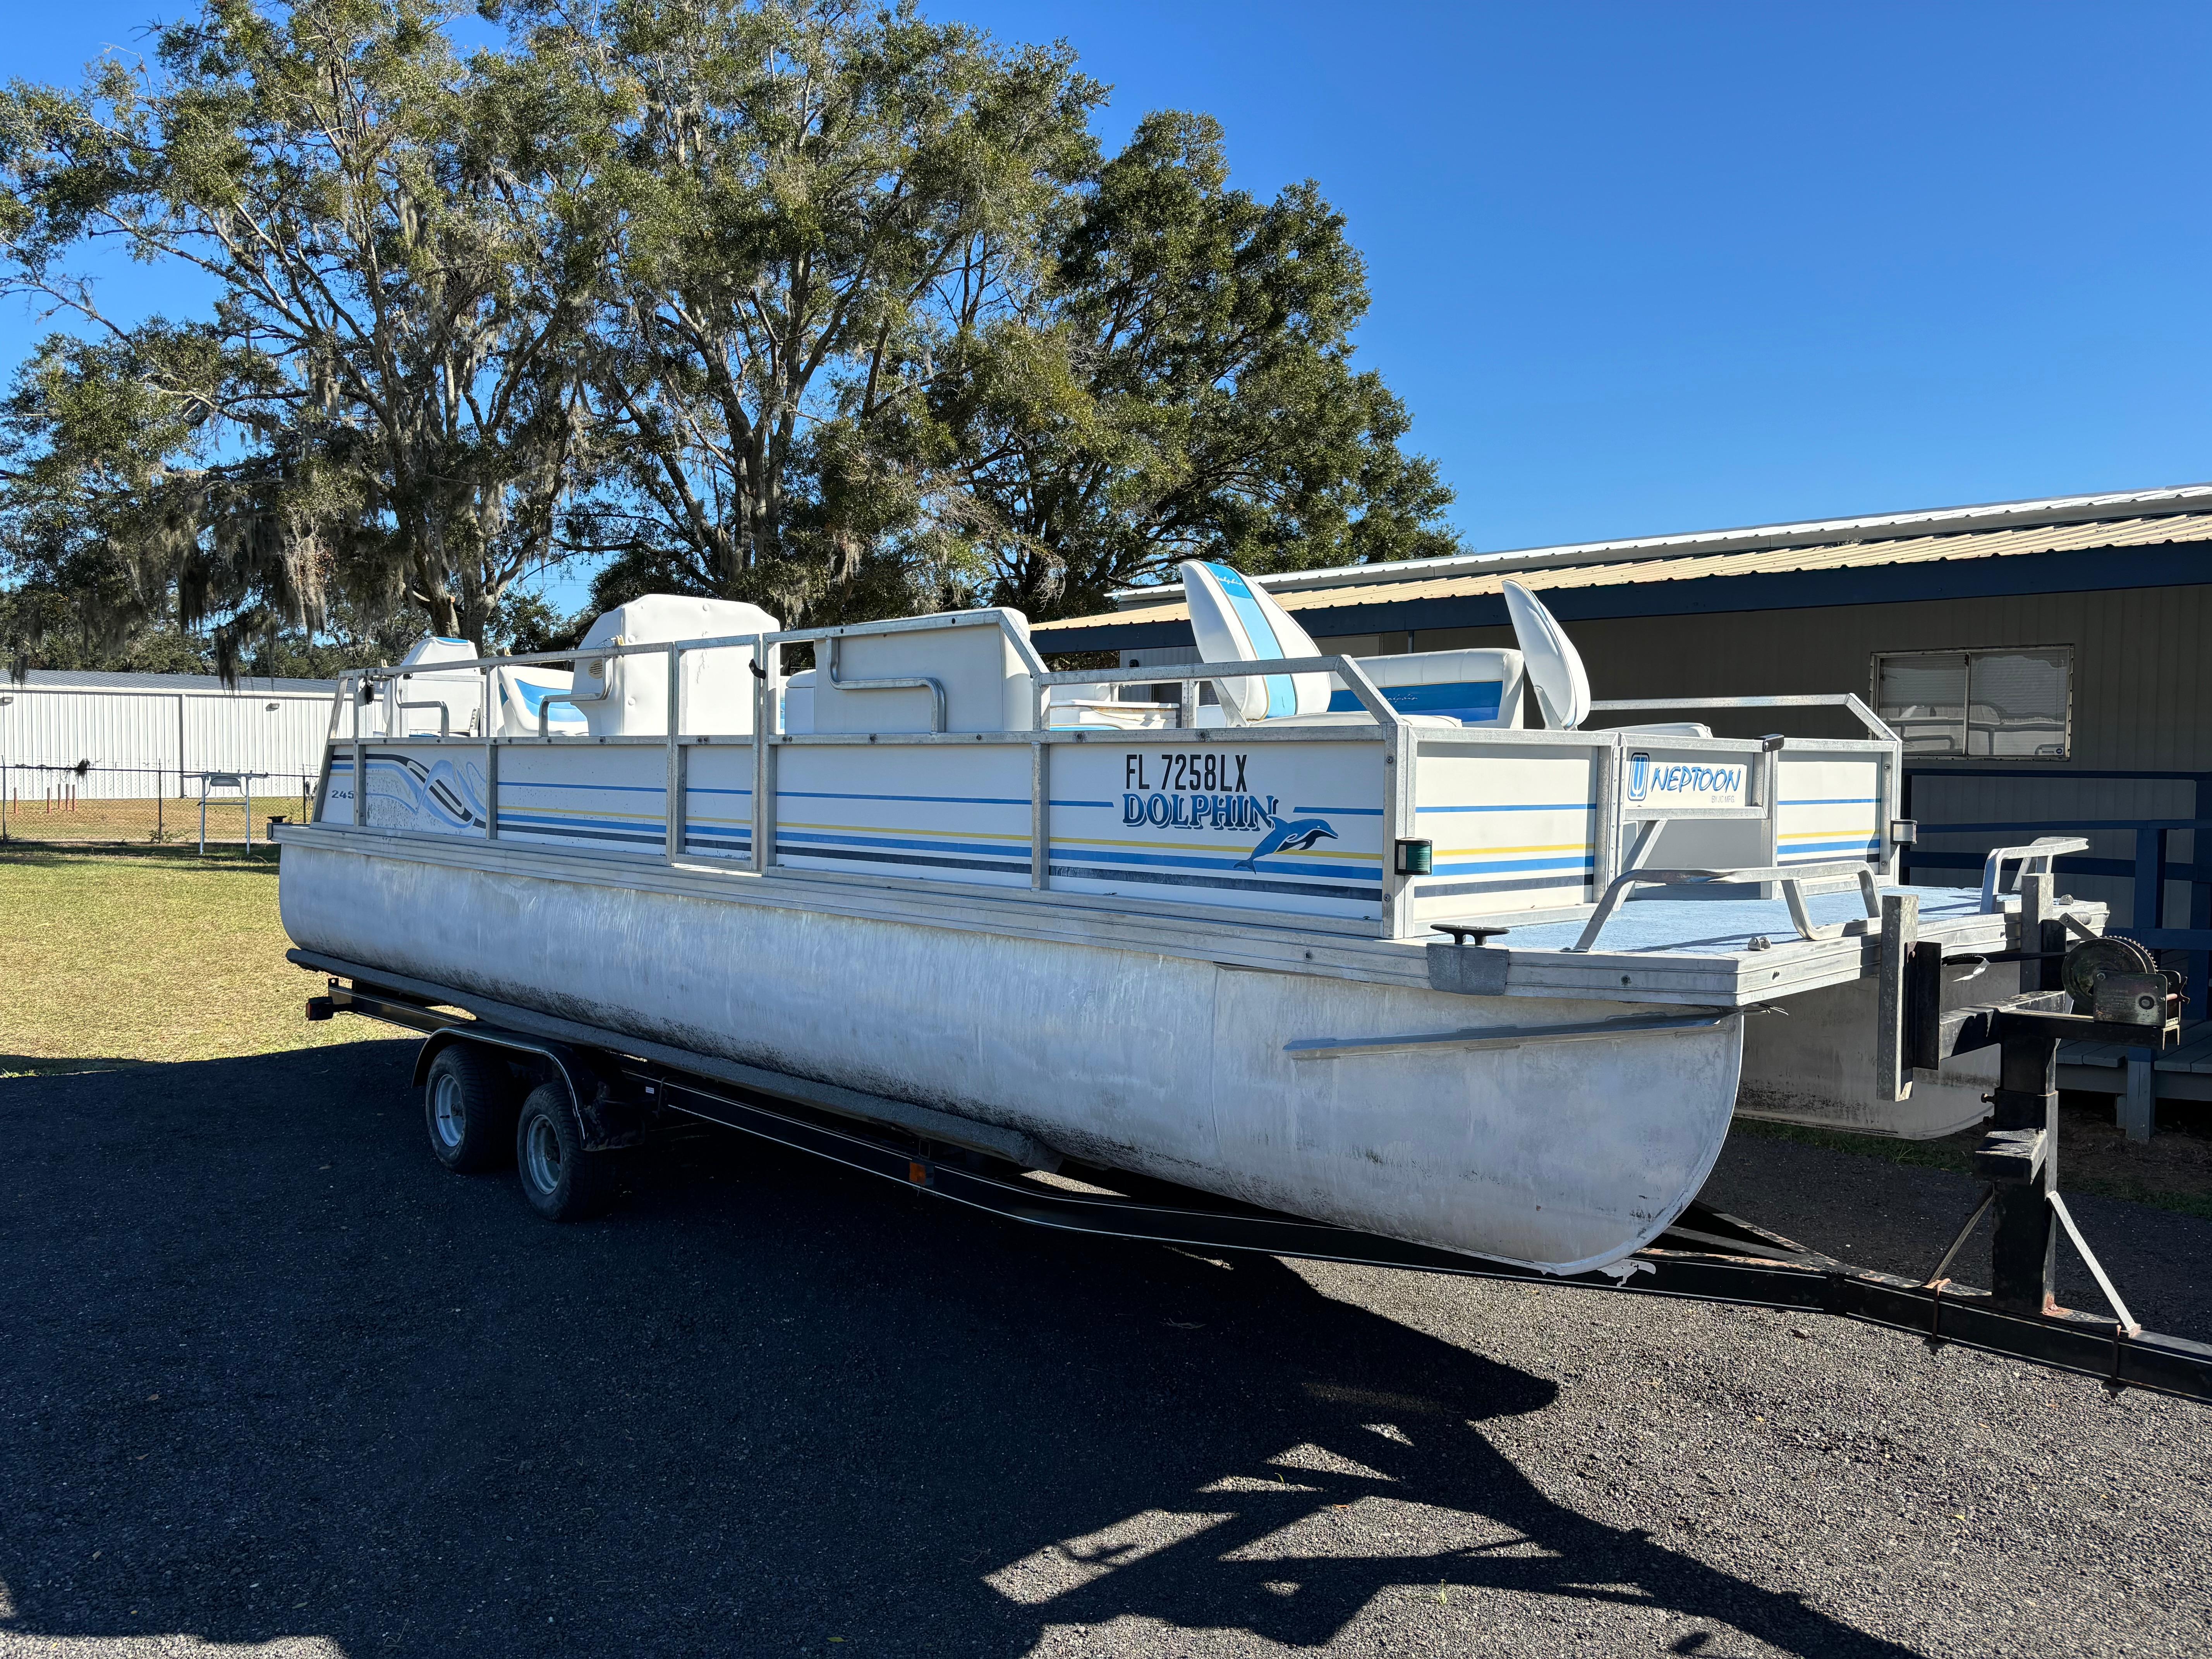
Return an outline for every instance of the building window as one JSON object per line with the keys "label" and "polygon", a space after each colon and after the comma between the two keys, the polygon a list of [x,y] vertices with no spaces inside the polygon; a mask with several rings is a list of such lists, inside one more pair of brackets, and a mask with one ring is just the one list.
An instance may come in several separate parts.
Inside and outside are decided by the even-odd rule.
{"label": "building window", "polygon": [[1882,653],[1874,659],[1874,690],[1877,713],[1899,733],[1907,757],[2065,760],[2069,753],[2072,648],[2067,646],[1997,650]]}

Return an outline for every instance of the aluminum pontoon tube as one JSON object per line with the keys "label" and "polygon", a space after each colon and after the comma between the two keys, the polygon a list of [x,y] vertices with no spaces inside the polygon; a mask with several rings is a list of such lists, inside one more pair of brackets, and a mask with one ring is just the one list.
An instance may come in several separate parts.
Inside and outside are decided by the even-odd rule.
{"label": "aluminum pontoon tube", "polygon": [[[286,839],[279,891],[285,929],[300,946],[686,1049],[927,1105],[1020,1130],[1085,1159],[1324,1221],[1563,1273],[1598,1268],[1653,1240],[1699,1189],[1728,1132],[1741,1054],[1741,1018],[1559,1043],[1379,1049],[1318,1064],[1297,1060],[1288,1044],[1302,1040],[1589,1023],[1589,1000],[1481,999],[1324,975],[1247,969],[1182,957],[747,901],[762,878],[719,874],[693,880],[639,860],[543,860],[503,868],[495,845],[453,843],[415,857],[405,840],[355,842],[310,833]],[[1621,1002],[1609,1013],[1679,1017],[1682,1009]]]}

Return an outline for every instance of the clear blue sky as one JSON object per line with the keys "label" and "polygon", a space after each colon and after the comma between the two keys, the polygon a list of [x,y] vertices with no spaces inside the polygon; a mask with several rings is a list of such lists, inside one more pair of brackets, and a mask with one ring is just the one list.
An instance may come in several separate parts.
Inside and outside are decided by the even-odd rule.
{"label": "clear blue sky", "polygon": [[[1224,123],[1237,184],[1261,194],[1310,175],[1343,212],[1368,261],[1374,304],[1358,344],[1414,411],[1413,444],[1440,462],[1463,535],[1482,549],[2212,479],[2212,220],[2205,204],[2212,9],[2201,4],[1366,4],[940,0],[927,8],[1017,40],[1066,37],[1115,94],[1102,132],[1117,141],[1147,108],[1203,108]],[[70,6],[15,6],[3,58],[9,76],[58,78],[178,0],[82,0]],[[0,313],[0,353],[12,362],[37,331],[27,313]]]}

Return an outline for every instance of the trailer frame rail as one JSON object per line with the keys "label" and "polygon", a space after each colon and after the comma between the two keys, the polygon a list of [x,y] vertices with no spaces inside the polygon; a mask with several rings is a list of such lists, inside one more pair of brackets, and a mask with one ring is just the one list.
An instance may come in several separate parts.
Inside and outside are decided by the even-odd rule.
{"label": "trailer frame rail", "polygon": [[568,1085],[589,1146],[603,1149],[636,1144],[668,1123],[699,1120],[1031,1227],[1200,1250],[1232,1251],[1834,1316],[1909,1333],[1937,1347],[1945,1342],[2097,1378],[2113,1389],[2133,1387],[2212,1403],[2212,1346],[2057,1306],[2045,1291],[2034,1307],[1954,1283],[1944,1273],[1999,1194],[1984,1198],[1924,1281],[1852,1267],[1758,1224],[1695,1201],[1655,1242],[1603,1271],[1570,1275],[1443,1250],[1237,1203],[1183,1187],[1054,1159],[1058,1171],[1037,1170],[907,1127],[838,1113],[804,1098],[812,1086],[798,1079],[787,1097],[627,1052],[625,1038],[608,1031],[590,1045],[509,1028],[468,1012],[465,993],[439,998],[333,974],[325,995],[309,1000],[310,1019],[350,1012],[425,1034],[421,1067],[441,1045],[468,1040],[539,1058]]}

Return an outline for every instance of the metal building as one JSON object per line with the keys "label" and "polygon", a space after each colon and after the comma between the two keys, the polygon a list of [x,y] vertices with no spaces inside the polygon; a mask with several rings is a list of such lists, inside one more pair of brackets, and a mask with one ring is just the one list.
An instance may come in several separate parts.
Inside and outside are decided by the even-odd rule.
{"label": "metal building", "polygon": [[256,774],[290,783],[314,776],[336,689],[335,682],[252,678],[228,689],[214,676],[33,671],[21,684],[0,678],[0,783],[15,800],[33,800],[63,781],[85,800],[197,796],[204,774]]}
{"label": "metal building", "polygon": [[[1537,591],[1576,639],[1598,699],[1856,691],[1901,733],[1907,757],[1907,811],[1923,827],[1908,867],[1927,882],[1971,883],[1988,848],[2057,833],[2087,833],[2091,849],[2057,866],[2073,891],[2112,903],[2116,927],[2188,963],[2194,1018],[2207,1013],[2208,947],[2212,947],[2212,860],[2197,861],[2196,831],[2212,819],[2212,675],[2204,643],[2212,618],[2212,484],[1505,551],[1258,578],[1328,653],[1360,655],[1513,643],[1500,589],[1507,575]],[[1125,667],[1196,660],[1179,590],[1139,589],[1117,594],[1113,613],[1036,625],[1035,644],[1048,653],[1115,651]],[[2160,1090],[2212,1097],[2212,1054],[2201,1080]]]}

